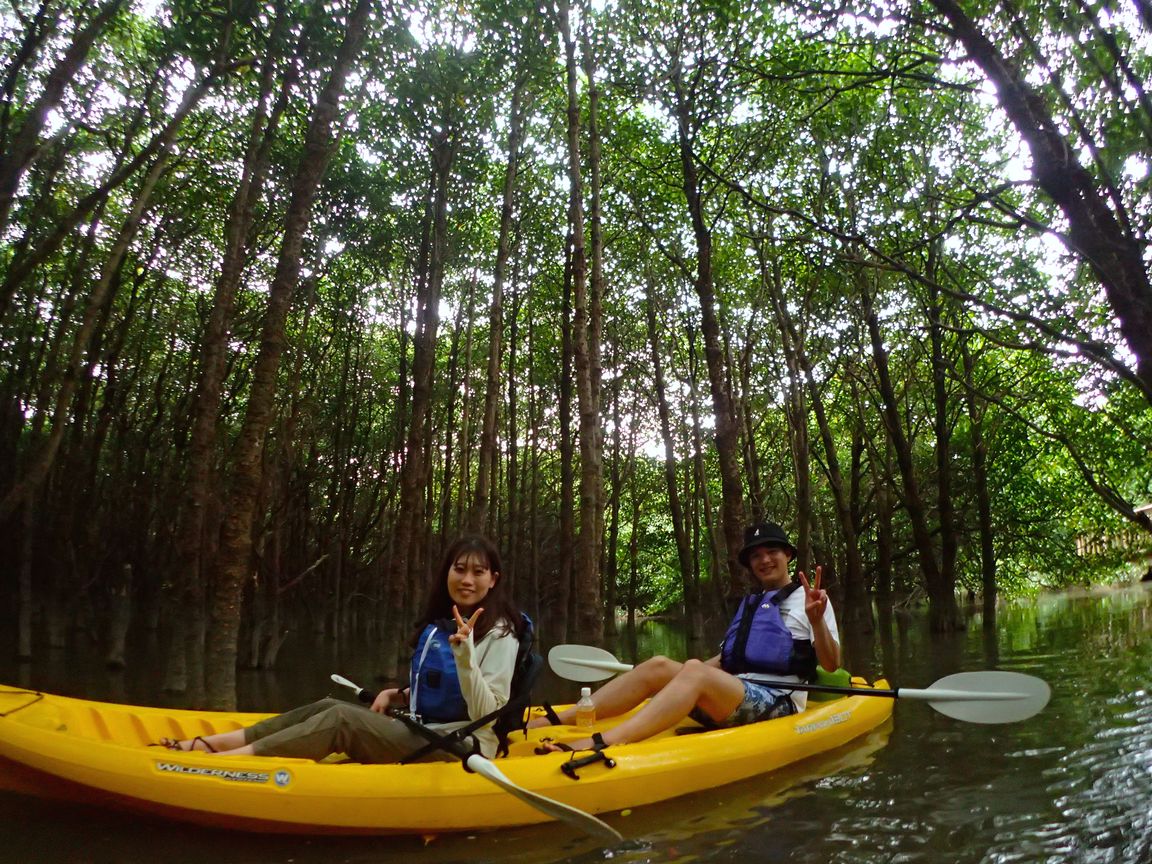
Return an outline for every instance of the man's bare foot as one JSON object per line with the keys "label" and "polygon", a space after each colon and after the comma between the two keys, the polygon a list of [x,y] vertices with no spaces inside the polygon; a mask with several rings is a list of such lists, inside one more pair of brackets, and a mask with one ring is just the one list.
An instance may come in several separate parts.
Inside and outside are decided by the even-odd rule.
{"label": "man's bare foot", "polygon": [[544,714],[532,717],[529,721],[527,728],[538,728],[557,725],[571,725],[574,718],[574,712],[563,712],[563,714],[559,714],[552,709],[546,702],[543,708]]}

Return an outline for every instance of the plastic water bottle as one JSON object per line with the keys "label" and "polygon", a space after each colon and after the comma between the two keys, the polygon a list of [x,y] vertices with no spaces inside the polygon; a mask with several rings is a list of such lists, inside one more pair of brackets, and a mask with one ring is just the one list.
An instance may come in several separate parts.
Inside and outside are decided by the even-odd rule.
{"label": "plastic water bottle", "polygon": [[575,722],[578,727],[590,727],[594,725],[596,720],[596,711],[595,706],[591,697],[591,688],[584,686],[581,690],[580,698],[576,705],[576,711]]}

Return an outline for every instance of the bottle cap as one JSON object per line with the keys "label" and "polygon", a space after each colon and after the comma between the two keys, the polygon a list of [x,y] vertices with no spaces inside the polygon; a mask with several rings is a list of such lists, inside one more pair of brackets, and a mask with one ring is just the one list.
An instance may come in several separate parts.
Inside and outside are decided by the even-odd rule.
{"label": "bottle cap", "polygon": [[591,687],[581,687],[581,698],[590,697],[591,693]]}

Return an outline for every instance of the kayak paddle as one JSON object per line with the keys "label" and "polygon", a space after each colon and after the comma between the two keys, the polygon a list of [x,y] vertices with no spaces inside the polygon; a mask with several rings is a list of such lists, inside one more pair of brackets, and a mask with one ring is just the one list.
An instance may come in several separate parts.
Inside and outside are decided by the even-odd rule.
{"label": "kayak paddle", "polygon": [[333,682],[337,684],[351,689],[359,701],[370,705],[374,702],[377,692],[375,691],[370,691],[360,687],[356,684],[343,676],[334,673],[330,677]]}
{"label": "kayak paddle", "polygon": [[[780,689],[926,701],[938,712],[966,722],[992,724],[1016,722],[1032,717],[1045,707],[1050,698],[1050,688],[1046,682],[1036,677],[1008,671],[977,671],[952,674],[940,679],[925,689],[895,688],[889,690],[787,682],[754,675],[751,680]],[[580,682],[598,681],[632,669],[631,665],[622,663],[608,651],[591,646],[569,644],[555,646],[549,651],[548,660],[553,671],[562,678]]]}
{"label": "kayak paddle", "polygon": [[[520,786],[512,781],[490,760],[480,754],[472,753],[463,760],[467,768],[532,807],[552,818],[562,821],[603,842],[616,844],[623,840],[622,835],[613,828],[593,815]],[[422,724],[409,714],[404,712],[392,715],[418,734],[431,741],[439,741],[442,736]],[[360,701],[372,702],[377,694],[360,687],[341,675],[331,674],[331,681],[352,690]]]}

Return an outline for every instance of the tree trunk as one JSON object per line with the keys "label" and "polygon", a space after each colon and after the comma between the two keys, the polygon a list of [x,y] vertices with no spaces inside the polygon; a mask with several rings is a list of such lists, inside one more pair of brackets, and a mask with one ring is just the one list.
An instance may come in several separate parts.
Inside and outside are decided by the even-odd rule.
{"label": "tree trunk", "polygon": [[[541,580],[539,556],[539,529],[541,456],[540,435],[535,431],[529,437],[529,452],[526,457],[528,467],[527,488],[521,494],[526,500],[526,517],[523,521],[523,529],[527,539],[527,549],[521,543],[518,560],[527,559],[520,569],[525,575],[517,581],[523,595],[531,599],[530,609],[535,621],[544,624],[545,608],[541,603],[540,598],[547,583]],[[532,430],[540,430],[543,425],[543,402],[539,399],[536,387],[528,387],[528,422]],[[530,318],[528,322],[526,377],[529,382],[535,380],[535,322]],[[519,315],[513,314],[513,326],[510,342],[510,373],[514,375],[515,365],[513,361],[515,354],[513,348],[517,343],[514,324]],[[530,291],[525,304],[529,306],[532,295]],[[548,635],[541,626],[542,637]],[[510,399],[510,415],[514,406]],[[551,635],[554,639],[557,635],[554,630]]]}
{"label": "tree trunk", "polygon": [[291,299],[299,279],[302,246],[321,178],[335,148],[334,128],[338,115],[345,79],[356,58],[372,5],[371,0],[359,0],[349,16],[343,41],[329,77],[314,105],[285,217],[285,229],[274,277],[270,286],[259,351],[252,373],[247,409],[236,449],[232,487],[222,528],[217,580],[210,606],[210,633],[206,662],[207,702],[210,707],[228,710],[235,706],[235,676],[243,587],[251,575],[252,536],[256,518],[256,502],[261,483],[264,443],[273,415],[277,373],[285,344],[285,326]]}
{"label": "tree trunk", "polygon": [[505,278],[511,243],[514,199],[524,122],[523,93],[526,77],[518,73],[515,80],[509,111],[509,130],[496,259],[494,266],[492,295],[489,318],[489,344],[483,418],[475,488],[469,524],[472,531],[482,531],[488,520],[489,499],[491,494],[491,466],[495,459],[497,447],[497,411],[501,394],[501,365],[503,318],[503,295]]}
{"label": "tree trunk", "polygon": [[789,434],[789,447],[792,456],[795,485],[795,520],[797,528],[796,543],[797,548],[796,567],[798,571],[809,572],[812,553],[812,529],[813,515],[807,404],[804,395],[802,376],[794,355],[785,354],[788,368],[788,380],[786,390],[786,412]]}
{"label": "tree trunk", "polygon": [[[59,30],[60,18],[49,17],[50,0],[40,0],[34,15],[22,17],[24,29],[17,48],[12,53],[4,69],[3,79],[0,87],[0,153],[7,153],[12,119],[12,109],[18,82],[25,71],[39,54],[47,41]],[[14,37],[9,43],[15,43]]]}
{"label": "tree trunk", "polygon": [[[741,579],[733,581],[726,566],[725,545],[715,523],[705,461],[702,425],[699,408],[698,377],[699,362],[696,347],[695,328],[688,324],[688,370],[689,388],[688,411],[691,423],[692,459],[691,481],[692,493],[689,498],[696,510],[692,521],[697,533],[695,558],[699,561],[700,551],[705,542],[708,546],[709,581],[712,588],[713,609],[723,618],[729,618],[730,599],[743,593],[746,581],[741,570]],[[701,521],[703,521],[703,540],[699,536]]]}
{"label": "tree trunk", "polygon": [[142,166],[165,161],[178,132],[187,116],[206,94],[225,69],[214,67],[186,92],[180,105],[162,129],[143,147],[115,170],[99,185],[81,199],[67,214],[52,222],[52,230],[29,251],[9,262],[0,291],[0,320],[4,317],[20,285],[34,270],[49,258],[84,219],[105,204],[110,193],[131,178]]}
{"label": "tree trunk", "polygon": [[611,494],[608,502],[609,514],[605,547],[604,586],[604,616],[602,639],[610,645],[616,631],[615,609],[618,604],[617,591],[619,573],[618,554],[621,502],[623,495],[623,481],[634,471],[635,448],[635,423],[630,427],[627,469],[621,469],[623,461],[621,435],[622,418],[620,393],[621,389],[619,380],[610,388],[611,396],[612,426],[610,465]]}
{"label": "tree trunk", "polygon": [[712,236],[706,223],[693,147],[691,107],[688,103],[681,77],[678,71],[673,78],[676,101],[675,117],[684,191],[696,245],[697,265],[694,284],[701,310],[701,328],[715,423],[715,440],[721,476],[721,517],[722,534],[713,539],[718,543],[722,540],[729,590],[742,584],[742,568],[737,557],[741,544],[745,519],[741,478],[739,474],[738,427],[732,406],[712,272]]}
{"label": "tree trunk", "polygon": [[602,451],[599,409],[598,355],[596,309],[592,306],[588,280],[583,197],[584,192],[580,164],[580,105],[577,87],[578,71],[575,42],[572,37],[569,18],[570,10],[567,0],[560,0],[558,19],[565,50],[567,74],[567,158],[569,185],[569,227],[572,234],[572,281],[574,301],[572,335],[579,423],[580,458],[579,507],[579,530],[573,552],[573,636],[580,642],[597,642],[603,630],[601,587],[599,575],[602,485]]}
{"label": "tree trunk", "polygon": [[893,537],[893,518],[894,508],[892,490],[894,479],[890,459],[891,447],[890,443],[886,439],[883,443],[884,460],[882,465],[878,465],[875,456],[873,460],[873,481],[876,491],[876,507],[877,537],[874,584],[878,607],[882,610],[890,610],[892,602],[894,542]]}
{"label": "tree trunk", "polygon": [[127,665],[125,660],[127,636],[131,620],[133,570],[131,564],[124,564],[119,577],[115,579],[109,587],[108,649],[105,658],[105,666],[114,669],[123,669]]}
{"label": "tree trunk", "polygon": [[807,390],[825,454],[825,470],[835,505],[838,523],[844,546],[845,562],[843,573],[844,607],[839,617],[845,628],[870,633],[873,628],[873,620],[865,580],[863,564],[852,505],[842,472],[836,443],[820,389],[817,385],[803,339],[797,329],[789,311],[778,266],[770,269],[761,249],[762,269],[782,338],[782,345],[790,372],[794,370],[798,382],[802,380]]}
{"label": "tree trunk", "polygon": [[562,358],[558,390],[559,402],[558,406],[560,469],[558,566],[556,583],[547,594],[551,609],[551,634],[558,644],[569,641],[571,614],[574,535],[574,443],[572,433],[572,370],[573,362],[572,333],[572,241],[569,233],[566,248],[561,321]]}
{"label": "tree trunk", "polygon": [[396,582],[389,592],[390,616],[386,633],[384,668],[389,674],[396,671],[399,644],[405,640],[410,626],[410,614],[418,598],[420,548],[423,544],[423,527],[427,524],[425,494],[427,451],[427,425],[432,404],[432,387],[439,322],[439,307],[447,248],[448,183],[457,152],[450,113],[433,143],[432,154],[430,225],[431,230],[426,269],[418,281],[416,328],[413,353],[411,407],[400,485],[400,498],[391,571]]}
{"label": "tree trunk", "polygon": [[17,581],[17,660],[30,660],[33,656],[33,615],[34,611],[33,568],[34,543],[38,496],[33,495],[25,503],[22,513],[22,526]]}
{"label": "tree trunk", "polygon": [[866,321],[871,343],[882,403],[882,415],[902,478],[906,508],[911,522],[914,540],[929,599],[930,628],[935,632],[950,632],[964,628],[956,601],[954,584],[945,581],[934,552],[927,520],[927,512],[916,476],[911,448],[904,431],[894,389],[890,377],[887,353],[884,346],[877,317],[870,297],[866,297]]}
{"label": "tree trunk", "polygon": [[[446,445],[442,448],[443,462],[440,471],[440,502],[438,523],[441,534],[446,536],[454,533],[459,526],[453,524],[453,504],[455,461],[458,416],[462,427],[466,418],[470,391],[471,347],[475,313],[475,301],[479,277],[478,271],[474,271],[470,282],[467,300],[459,306],[452,331],[447,373],[448,393],[447,403],[443,410],[443,439]],[[458,397],[464,403],[461,411],[456,410]],[[465,356],[462,364],[460,357],[462,350]],[[461,346],[462,337],[465,344]]]}
{"label": "tree trunk", "polygon": [[288,86],[286,81],[270,117],[266,114],[275,74],[274,54],[285,26],[285,18],[281,13],[274,23],[261,73],[260,95],[249,128],[240,180],[229,208],[225,229],[225,249],[215,287],[212,304],[201,341],[199,370],[186,459],[186,476],[174,545],[174,620],[178,618],[182,646],[170,652],[164,690],[171,692],[189,692],[190,704],[202,704],[204,690],[204,649],[206,629],[206,578],[205,535],[210,529],[205,518],[217,484],[216,470],[217,432],[237,293],[248,255],[255,240],[252,230],[255,209],[267,175],[270,150],[280,117],[287,106]]}
{"label": "tree trunk", "polygon": [[59,106],[66,88],[84,66],[92,46],[123,5],[123,0],[109,0],[83,29],[76,33],[67,49],[46,78],[43,89],[36,100],[25,113],[24,121],[12,137],[11,143],[0,159],[0,234],[7,224],[13,201],[22,176],[34,159],[41,132],[51,112]]}
{"label": "tree trunk", "polygon": [[[944,353],[943,304],[934,280],[929,290],[928,318],[933,382],[933,422],[937,476],[938,512],[941,551],[940,564],[941,586],[950,586],[953,593],[956,580],[955,564],[958,550],[958,542],[955,523],[955,509],[952,493],[952,467],[951,424],[949,416],[949,395],[947,391],[947,361]],[[927,272],[934,273],[935,249],[931,251]]]}
{"label": "tree trunk", "polygon": [[663,465],[666,492],[668,497],[669,514],[672,524],[684,598],[687,635],[690,644],[696,645],[703,637],[703,611],[698,582],[678,486],[677,463],[670,411],[666,394],[661,340],[659,336],[653,287],[649,279],[645,301],[646,320],[653,374],[653,389],[657,404],[664,455]]}
{"label": "tree trunk", "polygon": [[156,185],[168,166],[168,149],[160,153],[143,180],[123,225],[88,299],[82,321],[74,337],[66,369],[55,399],[49,433],[23,472],[0,501],[0,522],[4,521],[30,495],[38,490],[51,469],[67,427],[73,395],[82,382],[85,358],[94,337],[101,314],[109,300],[115,277],[137,232]]}
{"label": "tree trunk", "polygon": [[1031,151],[1034,180],[1063,211],[1069,227],[1065,235],[1069,249],[1093,271],[1101,283],[1128,347],[1134,355],[1145,398],[1152,404],[1152,288],[1139,239],[1125,229],[1109,207],[1107,199],[1080,161],[1041,97],[1026,81],[1023,72],[1010,62],[954,0],[930,0],[952,25],[952,35],[962,44],[972,60],[979,65],[994,86],[999,103]]}
{"label": "tree trunk", "polygon": [[[531,444],[523,456],[525,463],[522,471],[519,440],[520,434],[518,422],[520,408],[519,392],[517,383],[519,338],[518,318],[520,305],[518,295],[513,293],[509,329],[507,376],[507,411],[508,470],[507,481],[508,506],[507,545],[508,553],[505,558],[506,577],[512,579],[517,590],[516,597],[523,596],[528,586],[520,584],[517,578],[519,573],[522,547],[522,533],[527,505],[527,500],[521,477],[532,475],[527,466],[532,451]],[[537,610],[533,617],[534,622],[539,620]],[[529,412],[532,403],[530,398]]]}
{"label": "tree trunk", "polygon": [[978,396],[975,384],[975,363],[967,342],[961,345],[966,388],[965,399],[970,424],[974,493],[976,498],[980,544],[981,577],[983,610],[982,627],[986,631],[995,629],[998,589],[996,580],[997,570],[992,514],[991,493],[989,485],[987,445],[984,436],[984,418],[985,408]]}
{"label": "tree trunk", "polygon": [[739,361],[740,388],[735,407],[743,431],[742,442],[743,467],[749,505],[748,518],[753,523],[764,521],[767,495],[762,482],[760,456],[756,439],[757,419],[750,403],[753,392],[754,352],[756,347],[755,330],[760,324],[760,318],[754,314],[749,316],[744,346]]}
{"label": "tree trunk", "polygon": [[630,534],[628,552],[629,578],[626,605],[626,619],[629,632],[634,632],[636,624],[637,600],[637,594],[639,581],[638,548],[640,530],[641,496],[637,487],[637,475],[634,471],[632,477]]}

